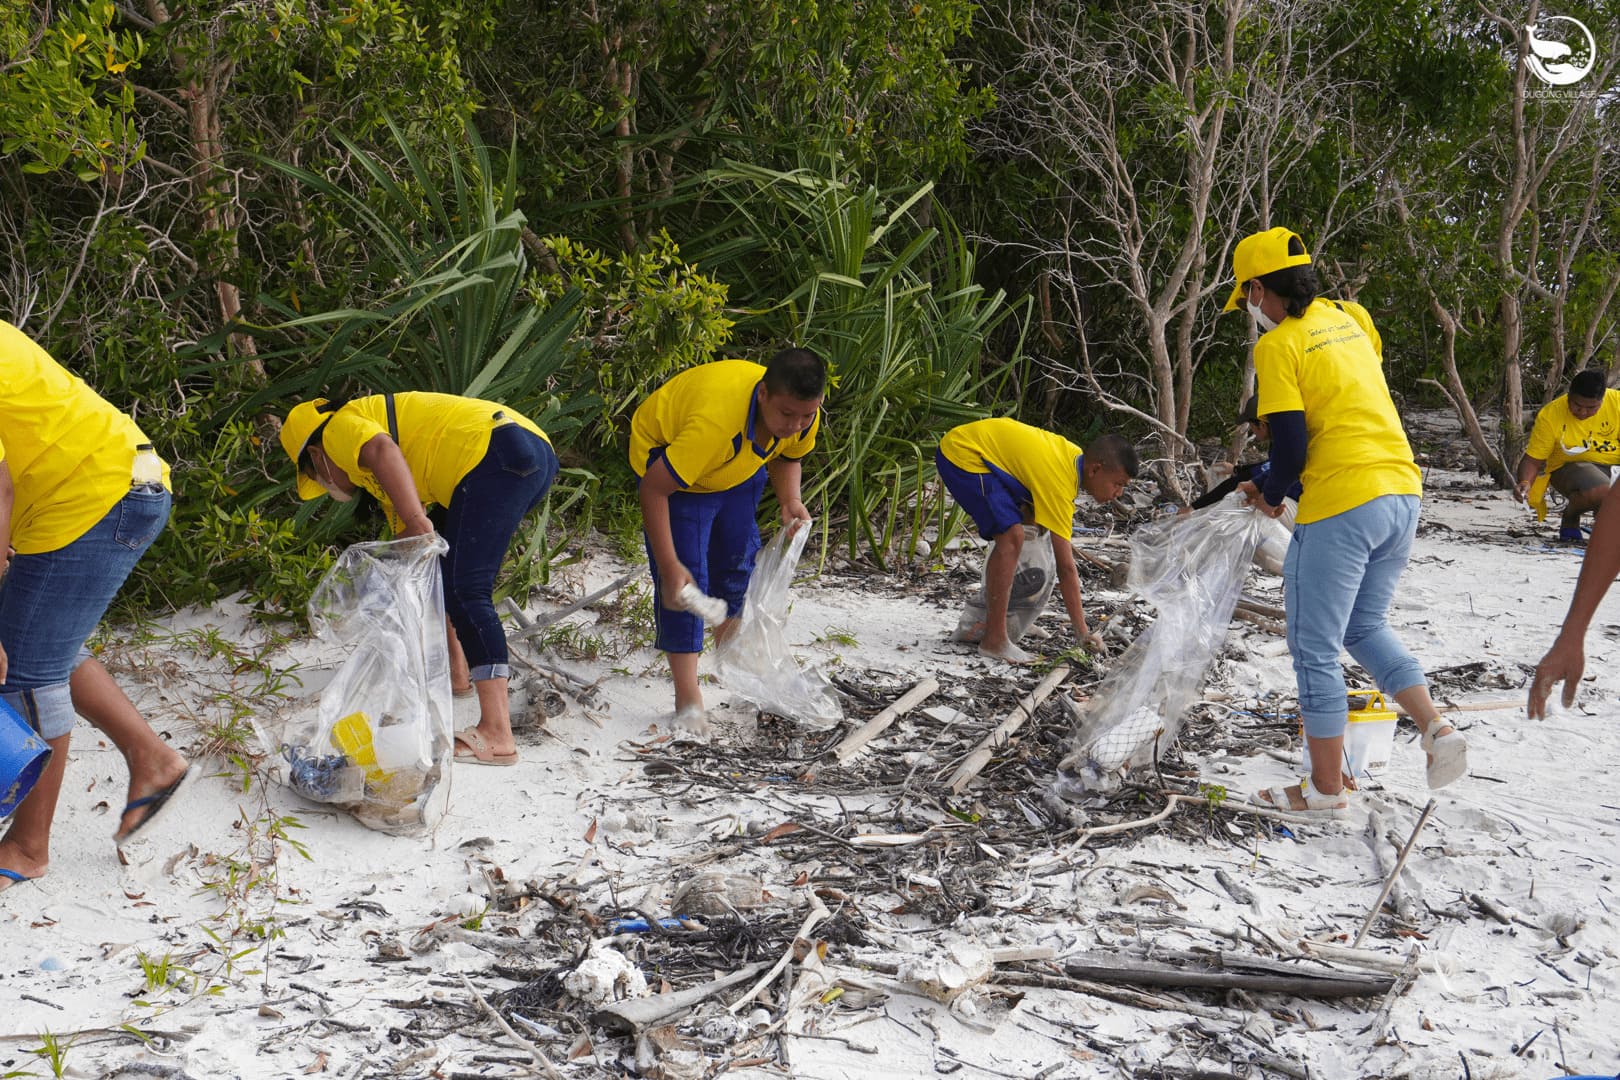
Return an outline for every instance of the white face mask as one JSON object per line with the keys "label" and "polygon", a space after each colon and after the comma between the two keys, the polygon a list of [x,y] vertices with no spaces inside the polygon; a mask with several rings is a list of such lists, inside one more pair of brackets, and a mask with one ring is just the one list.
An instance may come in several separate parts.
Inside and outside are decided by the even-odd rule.
{"label": "white face mask", "polygon": [[1262,333],[1269,332],[1277,327],[1277,323],[1265,315],[1260,305],[1248,299],[1246,294],[1245,300],[1247,309],[1259,327]]}

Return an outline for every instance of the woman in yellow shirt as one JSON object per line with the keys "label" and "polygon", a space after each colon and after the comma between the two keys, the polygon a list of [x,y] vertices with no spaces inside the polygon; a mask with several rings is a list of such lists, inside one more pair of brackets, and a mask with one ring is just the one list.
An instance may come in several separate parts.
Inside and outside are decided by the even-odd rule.
{"label": "woman in yellow shirt", "polygon": [[52,757],[0,840],[0,889],[43,875],[48,868],[50,832],[67,762],[67,751],[77,712],[110,738],[124,756],[130,773],[129,796],[114,837],[120,845],[152,822],[190,774],[185,759],[160,738],[84,646],[130,571],[167,521],[170,505],[166,468],[136,424],[57,363],[18,328],[0,320],[0,696],[52,746]]}
{"label": "woman in yellow shirt", "polygon": [[1294,532],[1283,567],[1288,636],[1312,766],[1311,775],[1299,784],[1258,792],[1253,801],[1291,811],[1344,812],[1349,806],[1342,769],[1348,694],[1338,656],[1345,649],[1416,721],[1428,759],[1427,780],[1430,787],[1449,785],[1467,771],[1464,737],[1440,720],[1430,697],[1423,669],[1389,628],[1387,611],[1416,533],[1422,480],[1384,380],[1380,339],[1366,311],[1357,304],[1319,299],[1316,277],[1300,237],[1282,227],[1245,237],[1234,250],[1236,285],[1225,310],[1246,306],[1261,333],[1254,349],[1259,415],[1268,422],[1272,441],[1267,475],[1261,485],[1243,483],[1251,503],[1273,518],[1282,514],[1285,492],[1298,480],[1302,486]]}
{"label": "woman in yellow shirt", "polygon": [[529,419],[497,402],[430,392],[404,392],[337,401],[318,398],[290,409],[280,434],[281,445],[298,468],[297,493],[306,501],[326,494],[344,502],[363,489],[381,501],[396,535],[408,538],[436,531],[424,508],[430,504],[444,508],[441,533],[450,547],[442,562],[446,608],[453,631],[450,636],[452,685],[469,682],[479,698],[480,724],[457,733],[456,760],[485,765],[515,765],[517,758],[508,705],[509,652],[493,599],[494,582],[506,552],[523,518],[544,499],[558,471],[558,460],[544,432]]}

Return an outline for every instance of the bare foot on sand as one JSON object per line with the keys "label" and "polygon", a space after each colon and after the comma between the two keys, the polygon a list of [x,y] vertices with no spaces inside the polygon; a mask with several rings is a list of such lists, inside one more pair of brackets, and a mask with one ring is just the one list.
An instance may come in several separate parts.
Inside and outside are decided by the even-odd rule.
{"label": "bare foot on sand", "polygon": [[998,647],[993,647],[987,643],[980,645],[979,652],[983,655],[1016,664],[1025,664],[1033,662],[1037,657],[1010,641],[1005,641]]}

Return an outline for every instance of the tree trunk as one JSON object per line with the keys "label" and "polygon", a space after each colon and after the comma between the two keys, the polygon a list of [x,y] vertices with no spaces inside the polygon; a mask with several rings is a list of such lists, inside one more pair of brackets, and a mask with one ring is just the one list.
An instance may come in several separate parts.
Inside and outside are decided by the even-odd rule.
{"label": "tree trunk", "polygon": [[[209,47],[206,27],[201,34],[176,33],[174,54],[185,81],[179,93],[186,114],[192,161],[189,176],[192,200],[200,219],[201,231],[211,241],[202,246],[201,271],[212,280],[217,309],[224,325],[238,321],[242,310],[240,288],[226,277],[239,261],[238,231],[241,224],[240,208],[229,172],[225,168],[220,108],[234,71],[234,60],[215,60]],[[231,333],[229,340],[236,354],[247,359],[243,369],[260,384],[267,377],[252,336]],[[162,0],[148,0],[148,13],[154,25],[170,24],[171,14]]]}

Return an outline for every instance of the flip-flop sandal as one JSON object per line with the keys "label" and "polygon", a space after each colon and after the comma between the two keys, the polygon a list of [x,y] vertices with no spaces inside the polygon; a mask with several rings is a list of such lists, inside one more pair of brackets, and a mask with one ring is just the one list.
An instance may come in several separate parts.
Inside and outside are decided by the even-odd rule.
{"label": "flip-flop sandal", "polygon": [[32,878],[6,868],[0,868],[0,893],[14,885],[34,880]]}
{"label": "flip-flop sandal", "polygon": [[1420,745],[1427,755],[1426,777],[1428,786],[1432,789],[1445,787],[1467,773],[1467,745],[1463,734],[1454,728],[1448,734],[1436,737],[1431,733],[1434,728],[1445,725],[1435,722],[1420,736]]}
{"label": "flip-flop sandal", "polygon": [[127,803],[120,815],[120,820],[133,810],[145,808],[145,813],[124,833],[115,835],[115,844],[121,847],[160,816],[175,795],[192,775],[192,767],[188,765],[183,773],[171,783],[158,791]]}
{"label": "flip-flop sandal", "polygon": [[455,733],[455,742],[466,748],[467,753],[458,748],[454,755],[454,760],[461,763],[491,766],[515,766],[520,756],[515,752],[508,754],[495,754],[482,734],[475,728],[469,728]]}
{"label": "flip-flop sandal", "polygon": [[[1297,784],[1266,789],[1252,794],[1248,802],[1284,813],[1310,817],[1340,818],[1348,815],[1350,810],[1349,789],[1330,795],[1320,793],[1313,790],[1307,777]],[[1299,807],[1294,806],[1295,794],[1304,805]]]}

